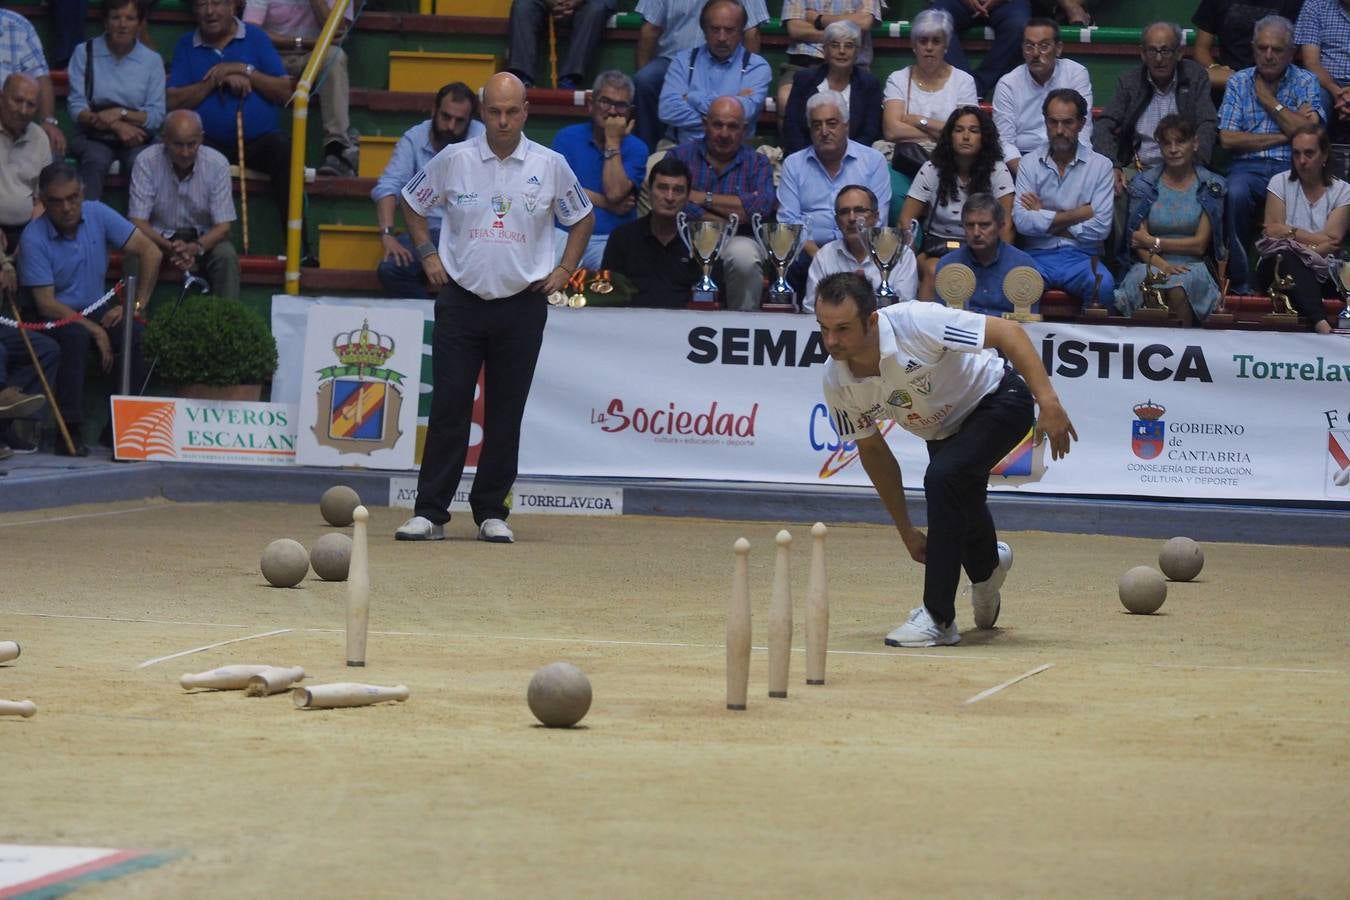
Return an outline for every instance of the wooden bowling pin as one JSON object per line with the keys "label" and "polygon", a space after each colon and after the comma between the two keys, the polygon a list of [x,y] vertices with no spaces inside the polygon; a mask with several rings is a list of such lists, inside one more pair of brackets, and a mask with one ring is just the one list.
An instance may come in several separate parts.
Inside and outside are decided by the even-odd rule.
{"label": "wooden bowling pin", "polygon": [[348,591],[346,625],[346,664],[351,667],[365,667],[368,628],[369,596],[370,589],[368,557],[367,525],[369,517],[368,510],[363,506],[357,506],[353,514],[353,541],[347,583]]}
{"label": "wooden bowling pin", "polygon": [[817,522],[812,528],[812,543],[806,605],[806,685],[823,685],[825,681],[825,670],[828,639],[828,624],[829,620],[825,552],[825,540],[827,529],[823,523]]}
{"label": "wooden bowling pin", "polygon": [[37,707],[33,702],[28,700],[20,701],[8,701],[0,700],[0,716],[21,716],[25,718],[29,718],[36,714]]}
{"label": "wooden bowling pin", "polygon": [[248,679],[245,689],[245,695],[251,697],[268,696],[283,692],[293,687],[296,682],[303,680],[304,676],[304,671],[302,667],[268,667],[267,669],[252,676]]}
{"label": "wooden bowling pin", "polygon": [[365,706],[387,701],[406,701],[410,695],[409,689],[403,685],[388,687],[357,683],[336,683],[292,688],[292,696],[295,706],[302,709],[341,708]]}
{"label": "wooden bowling pin", "polygon": [[270,668],[266,665],[231,665],[196,674],[184,674],[180,679],[180,685],[186,690],[199,689],[240,690],[246,687],[250,678]]}
{"label": "wooden bowling pin", "polygon": [[768,697],[773,698],[787,698],[792,636],[792,605],[789,564],[789,547],[793,538],[787,530],[780,530],[775,538],[777,546],[769,614],[768,662],[769,668],[769,684]]}
{"label": "wooden bowling pin", "polygon": [[750,542],[743,537],[737,539],[734,544],[735,557],[726,626],[726,650],[727,710],[745,710],[747,706],[749,667],[751,648],[751,608],[748,578],[748,556],[750,548]]}
{"label": "wooden bowling pin", "polygon": [[0,641],[0,663],[8,662],[18,658],[21,653],[21,648],[17,641]]}

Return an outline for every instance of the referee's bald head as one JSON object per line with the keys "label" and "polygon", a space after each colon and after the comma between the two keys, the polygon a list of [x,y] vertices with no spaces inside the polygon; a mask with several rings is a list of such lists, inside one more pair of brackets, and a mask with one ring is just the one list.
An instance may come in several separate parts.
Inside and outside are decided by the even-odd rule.
{"label": "referee's bald head", "polygon": [[516,102],[522,104],[526,102],[526,88],[522,81],[515,75],[509,72],[500,72],[491,76],[487,81],[483,89],[483,101],[484,105],[507,102]]}

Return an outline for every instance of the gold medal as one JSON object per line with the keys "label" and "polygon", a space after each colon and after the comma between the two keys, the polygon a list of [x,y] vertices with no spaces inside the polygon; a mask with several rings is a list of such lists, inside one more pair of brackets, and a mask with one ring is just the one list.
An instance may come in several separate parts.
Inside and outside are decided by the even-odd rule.
{"label": "gold medal", "polygon": [[586,306],[586,299],[583,293],[574,293],[567,301],[567,305],[571,308],[578,309]]}

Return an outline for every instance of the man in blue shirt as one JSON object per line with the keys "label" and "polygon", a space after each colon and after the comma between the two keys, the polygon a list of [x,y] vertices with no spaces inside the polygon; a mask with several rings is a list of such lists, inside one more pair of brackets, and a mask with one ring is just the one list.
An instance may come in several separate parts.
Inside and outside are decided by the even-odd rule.
{"label": "man in blue shirt", "polygon": [[700,22],[706,43],[676,57],[667,71],[659,102],[659,118],[673,133],[672,137],[678,143],[703,137],[703,118],[714,100],[725,96],[735,97],[742,106],[748,135],[753,135],[757,118],[763,108],[772,74],[767,61],[743,45],[742,36],[748,24],[747,10],[735,0],[710,0],[703,10]]}
{"label": "man in blue shirt", "polygon": [[1248,258],[1245,243],[1254,238],[1261,225],[1256,213],[1262,208],[1270,177],[1289,168],[1291,163],[1290,137],[1300,125],[1326,119],[1317,77],[1291,63],[1295,51],[1293,25],[1287,18],[1272,15],[1259,20],[1254,27],[1253,48],[1256,66],[1237,72],[1229,78],[1219,113],[1219,140],[1231,158],[1227,174],[1226,218],[1229,226],[1229,275],[1234,293],[1248,293]]}
{"label": "man in blue shirt", "polygon": [[[1005,221],[1006,213],[1001,205],[990,193],[977,193],[968,197],[962,208],[962,219],[966,240],[962,246],[944,255],[936,266],[939,273],[946,267],[959,264],[968,267],[975,276],[975,291],[963,307],[989,316],[1014,311],[1003,290],[1004,279],[1012,269],[1024,266],[1034,268],[1034,262],[1028,254],[1001,240],[1000,233]],[[1037,303],[1032,310],[1040,309]]]}
{"label": "man in blue shirt", "polygon": [[785,275],[799,298],[803,296],[811,262],[820,247],[843,236],[835,214],[835,201],[842,187],[854,184],[866,186],[874,194],[879,218],[886,221],[891,198],[890,169],[881,153],[849,139],[849,103],[838,91],[819,91],[807,101],[807,119],[812,145],[784,159],[777,196],[779,203],[778,222],[805,225],[803,249]]}
{"label": "man in blue shirt", "polygon": [[[565,158],[595,208],[594,230],[581,261],[582,268],[599,269],[609,234],[619,226],[636,220],[636,186],[642,182],[647,156],[646,146],[631,134],[633,127],[632,108],[633,82],[625,73],[610,69],[596,78],[591,94],[591,122],[566,126],[555,137],[552,148]],[[560,259],[566,239],[566,231],[558,232],[557,252]]]}
{"label": "man in blue shirt", "polygon": [[[372,190],[371,197],[375,202],[384,255],[376,273],[387,296],[402,298],[427,296],[428,289],[421,263],[412,253],[413,246],[409,234],[396,235],[395,216],[403,187],[445,147],[483,134],[486,128],[478,118],[478,98],[476,93],[463,82],[452,82],[442,87],[436,95],[432,117],[407,130],[397,143],[390,160]],[[431,243],[439,245],[441,218],[439,207],[429,212],[427,219]]]}
{"label": "man in blue shirt", "polygon": [[175,47],[167,87],[167,109],[193,109],[202,117],[207,145],[223,153],[231,163],[239,163],[236,116],[242,110],[246,167],[266,173],[270,181],[269,189],[283,233],[287,230],[291,147],[289,138],[279,130],[279,110],[289,101],[293,88],[279,55],[265,31],[236,19],[232,0],[195,0],[193,8],[199,28],[183,36]]}
{"label": "man in blue shirt", "polygon": [[[83,410],[83,385],[89,344],[96,345],[104,372],[110,371],[122,345],[122,329],[127,327],[120,300],[114,296],[100,308],[84,313],[103,296],[109,249],[120,249],[137,258],[143,277],[138,280],[134,309],[139,315],[150,300],[163,258],[157,246],[132,223],[98,201],[85,202],[79,173],[73,166],[61,161],[43,169],[37,186],[46,213],[28,224],[21,238],[18,261],[20,285],[31,290],[39,315],[49,321],[69,322],[48,332],[60,346],[61,359],[55,391],[61,412],[74,439],[76,456],[88,455],[79,433]],[[139,386],[148,374],[141,350],[142,323],[132,321],[132,384]]]}
{"label": "man in blue shirt", "polygon": [[[636,115],[635,135],[654,152],[665,128],[659,116],[659,101],[669,67],[673,59],[703,44],[704,38],[701,29],[701,16],[706,0],[639,0],[635,10],[643,19],[635,49],[634,71]],[[765,0],[743,0],[747,22],[742,34],[743,45],[753,53],[758,53],[760,46],[759,26],[770,19]]]}
{"label": "man in blue shirt", "polygon": [[1103,243],[1110,234],[1114,205],[1114,171],[1112,161],[1078,142],[1087,116],[1087,102],[1076,90],[1064,88],[1049,92],[1043,105],[1048,142],[1025,156],[1017,172],[1013,222],[1047,287],[1066,291],[1087,307],[1094,297],[1109,305],[1114,291],[1114,280],[1102,261]]}

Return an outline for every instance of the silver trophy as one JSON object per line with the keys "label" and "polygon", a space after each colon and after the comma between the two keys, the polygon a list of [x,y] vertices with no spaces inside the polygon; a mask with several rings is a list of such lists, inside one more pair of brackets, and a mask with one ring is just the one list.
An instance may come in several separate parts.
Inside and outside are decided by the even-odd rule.
{"label": "silver trophy", "polygon": [[792,264],[803,246],[803,224],[765,223],[759,213],[754,213],[751,218],[754,237],[774,266],[776,277],[769,288],[768,302],[763,305],[765,309],[784,311],[797,311],[796,293],[785,279],[785,272]]}
{"label": "silver trophy", "polygon": [[890,273],[898,263],[906,247],[911,246],[913,235],[911,230],[893,226],[882,226],[870,228],[869,241],[869,254],[880,270],[880,283],[876,293],[878,306],[886,306],[896,303],[901,299],[889,283]]}
{"label": "silver trophy", "polygon": [[1350,260],[1334,257],[1329,260],[1329,272],[1331,279],[1342,299],[1344,305],[1337,319],[1335,330],[1339,333],[1350,333]]}
{"label": "silver trophy", "polygon": [[676,215],[677,231],[691,255],[702,268],[703,275],[694,285],[691,291],[691,308],[720,308],[720,288],[711,277],[711,269],[714,262],[720,255],[727,241],[735,233],[739,223],[738,217],[733,213],[723,222],[709,216],[691,221],[683,210]]}

